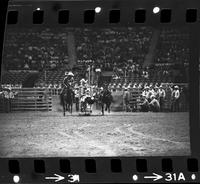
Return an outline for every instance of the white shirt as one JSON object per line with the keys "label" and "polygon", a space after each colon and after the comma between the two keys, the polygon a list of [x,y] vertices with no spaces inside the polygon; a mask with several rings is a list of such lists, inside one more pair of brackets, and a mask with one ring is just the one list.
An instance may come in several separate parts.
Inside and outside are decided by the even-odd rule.
{"label": "white shirt", "polygon": [[159,96],[165,98],[166,94],[164,89],[159,89]]}
{"label": "white shirt", "polygon": [[177,88],[177,90],[175,90],[172,92],[172,96],[176,99],[178,99],[180,96],[180,92]]}

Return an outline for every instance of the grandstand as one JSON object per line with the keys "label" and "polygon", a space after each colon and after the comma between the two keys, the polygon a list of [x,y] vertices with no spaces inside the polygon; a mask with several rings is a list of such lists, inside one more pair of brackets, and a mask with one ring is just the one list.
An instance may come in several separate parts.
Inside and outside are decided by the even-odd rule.
{"label": "grandstand", "polygon": [[159,37],[156,52],[155,62],[158,63],[172,64],[175,63],[180,64],[189,63],[189,46],[188,48],[189,42],[189,34],[188,34],[186,29],[177,29],[169,28],[165,28],[163,29],[162,29],[160,34]]}
{"label": "grandstand", "polygon": [[20,71],[8,71],[4,72],[4,74],[2,76],[2,83],[3,85],[8,84],[10,84],[14,86],[19,85],[25,87],[31,87],[35,84],[34,83],[38,76],[38,72],[36,71],[22,71],[18,70]]}
{"label": "grandstand", "polygon": [[59,27],[55,29],[49,28],[38,28],[8,28],[5,42],[5,46],[3,58],[3,70],[2,84],[23,84],[24,87],[30,87],[39,86],[44,83],[49,84],[55,84],[59,85],[62,81],[65,70],[74,70],[79,77],[87,74],[88,64],[84,61],[93,60],[93,68],[101,68],[102,74],[110,70],[110,78],[109,82],[112,82],[112,76],[116,75],[120,77],[118,83],[125,83],[135,82],[139,83],[143,82],[186,82],[188,79],[186,70],[188,69],[189,57],[189,48],[188,44],[189,36],[187,30],[183,29],[167,28],[157,29],[149,27],[109,28],[104,28],[100,29],[94,28],[65,28]]}
{"label": "grandstand", "polygon": [[86,60],[91,59],[95,61],[95,65],[100,67],[104,69],[108,69],[112,70],[112,65],[119,67],[123,67],[130,64],[134,62],[142,64],[144,62],[144,58],[147,53],[149,48],[153,30],[152,28],[141,27],[139,28],[109,28],[101,30],[102,29],[86,29],[82,30],[78,29],[75,30],[75,37],[77,42],[77,46],[78,60]]}

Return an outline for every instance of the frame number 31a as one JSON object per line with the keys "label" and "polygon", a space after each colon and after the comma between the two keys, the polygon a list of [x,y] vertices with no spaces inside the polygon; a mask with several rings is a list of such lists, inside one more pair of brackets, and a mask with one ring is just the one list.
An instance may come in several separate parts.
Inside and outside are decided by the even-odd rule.
{"label": "frame number 31a", "polygon": [[169,182],[172,181],[185,181],[186,180],[184,174],[182,173],[166,173],[165,176],[165,181]]}

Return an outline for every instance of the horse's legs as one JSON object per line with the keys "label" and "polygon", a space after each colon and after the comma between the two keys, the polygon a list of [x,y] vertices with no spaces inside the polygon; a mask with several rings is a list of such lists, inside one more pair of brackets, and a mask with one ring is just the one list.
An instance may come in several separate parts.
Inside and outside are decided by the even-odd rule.
{"label": "horse's legs", "polygon": [[87,106],[86,102],[83,103],[83,108],[86,115],[86,110]]}
{"label": "horse's legs", "polygon": [[67,104],[66,102],[65,104],[65,111],[67,112],[68,109]]}
{"label": "horse's legs", "polygon": [[106,104],[106,106],[105,110],[109,112],[110,111],[109,106],[109,104]]}
{"label": "horse's legs", "polygon": [[104,115],[104,103],[100,104],[102,105],[102,115]]}
{"label": "horse's legs", "polygon": [[72,114],[73,102],[70,104],[70,113]]}
{"label": "horse's legs", "polygon": [[69,102],[68,107],[68,112],[71,113],[72,113],[72,106]]}
{"label": "horse's legs", "polygon": [[63,116],[65,116],[65,108],[66,106],[64,100],[63,102]]}
{"label": "horse's legs", "polygon": [[109,114],[110,112],[110,104],[107,104],[108,112]]}

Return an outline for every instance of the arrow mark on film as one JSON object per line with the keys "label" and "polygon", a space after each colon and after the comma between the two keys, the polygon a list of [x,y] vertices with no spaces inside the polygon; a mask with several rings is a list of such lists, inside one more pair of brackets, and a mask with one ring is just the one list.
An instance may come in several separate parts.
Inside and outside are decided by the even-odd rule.
{"label": "arrow mark on film", "polygon": [[45,179],[50,180],[55,180],[55,182],[57,182],[65,179],[66,178],[57,174],[54,174],[55,177],[45,177]]}
{"label": "arrow mark on film", "polygon": [[153,181],[155,181],[159,180],[163,178],[164,177],[155,173],[153,173],[153,176],[144,176],[145,179],[153,179]]}

